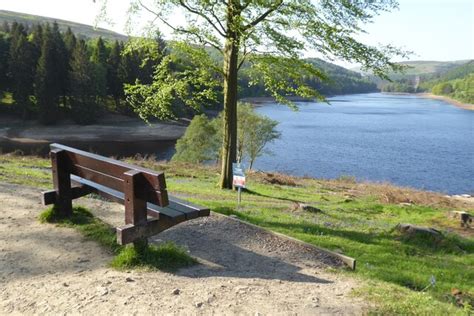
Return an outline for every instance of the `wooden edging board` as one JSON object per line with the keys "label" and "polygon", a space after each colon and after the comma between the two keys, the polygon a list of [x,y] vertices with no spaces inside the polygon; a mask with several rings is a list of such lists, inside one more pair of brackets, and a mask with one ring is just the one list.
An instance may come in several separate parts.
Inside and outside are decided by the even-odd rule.
{"label": "wooden edging board", "polygon": [[213,213],[227,218],[252,227],[278,237],[292,241],[313,249],[317,251],[322,252],[328,255],[335,257],[340,260],[348,267],[352,270],[356,270],[356,259],[344,255],[324,248],[319,247],[286,235],[276,232],[270,230],[256,225],[251,223],[247,222],[235,217],[213,212]]}

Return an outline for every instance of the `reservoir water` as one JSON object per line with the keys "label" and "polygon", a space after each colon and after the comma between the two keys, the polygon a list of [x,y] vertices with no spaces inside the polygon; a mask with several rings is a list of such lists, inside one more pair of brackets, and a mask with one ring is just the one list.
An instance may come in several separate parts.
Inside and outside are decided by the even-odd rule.
{"label": "reservoir water", "polygon": [[443,101],[423,98],[409,95],[390,95],[375,93],[371,94],[349,95],[329,98],[330,104],[322,103],[298,103],[299,111],[294,111],[285,106],[277,104],[267,104],[257,109],[258,112],[280,122],[278,128],[282,134],[281,138],[266,147],[274,153],[260,157],[255,161],[255,169],[270,171],[277,171],[300,176],[305,175],[320,178],[335,178],[343,176],[353,176],[360,180],[380,182],[387,181],[399,185],[453,194],[467,193],[474,194],[474,112],[455,107]]}

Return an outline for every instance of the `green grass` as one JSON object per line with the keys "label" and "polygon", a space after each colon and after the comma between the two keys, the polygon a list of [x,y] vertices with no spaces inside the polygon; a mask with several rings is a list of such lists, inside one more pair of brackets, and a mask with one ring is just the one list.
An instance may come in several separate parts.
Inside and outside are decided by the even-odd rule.
{"label": "green grass", "polygon": [[59,215],[57,211],[54,207],[50,207],[41,213],[39,217],[40,222],[45,223],[51,223],[76,229],[88,239],[96,241],[115,255],[109,266],[119,270],[128,269],[139,268],[151,270],[175,271],[181,268],[190,266],[196,264],[196,260],[187,254],[185,250],[170,242],[164,243],[157,246],[153,245],[138,247],[128,246],[124,247],[116,243],[116,238],[115,229],[93,216],[91,212],[82,207],[74,207],[72,216],[66,218]]}
{"label": "green grass", "polygon": [[[252,190],[243,193],[241,207],[237,209],[237,194],[233,191],[217,189],[218,170],[206,167],[175,164],[158,164],[150,160],[130,160],[131,163],[165,171],[169,193],[184,197],[192,202],[210,207],[213,211],[228,215],[232,214],[246,221],[318,246],[340,251],[358,260],[356,272],[346,271],[341,272],[358,278],[367,285],[357,293],[378,304],[374,312],[389,314],[439,314],[467,313],[469,303],[464,303],[465,309],[454,300],[451,290],[458,289],[470,297],[474,292],[474,235],[460,236],[459,221],[448,218],[445,213],[453,209],[474,210],[450,202],[440,195],[401,189],[384,185],[366,185],[354,183],[351,179],[342,179],[335,181],[296,178],[288,182],[296,185],[269,184],[264,175],[250,174],[248,178],[248,187]],[[40,166],[50,164],[38,158],[15,158],[5,155],[0,157],[0,181],[20,183],[45,188],[44,177],[50,171],[41,169],[39,173],[30,172],[34,165]],[[443,231],[445,238],[439,242],[423,238],[407,239],[397,233],[394,228],[399,222],[434,227]],[[321,209],[322,213],[309,213],[296,208],[297,202],[311,205]],[[123,261],[135,261],[133,252],[123,255]],[[410,205],[400,203],[406,199],[416,201]],[[429,286],[433,277],[437,281],[433,286]],[[24,177],[26,171],[30,176]]]}
{"label": "green grass", "polygon": [[52,187],[52,180],[50,167],[51,165],[49,159],[47,159],[36,157],[23,156],[14,154],[9,154],[5,155],[0,155],[0,182],[12,183],[22,185],[38,187],[46,189]]}

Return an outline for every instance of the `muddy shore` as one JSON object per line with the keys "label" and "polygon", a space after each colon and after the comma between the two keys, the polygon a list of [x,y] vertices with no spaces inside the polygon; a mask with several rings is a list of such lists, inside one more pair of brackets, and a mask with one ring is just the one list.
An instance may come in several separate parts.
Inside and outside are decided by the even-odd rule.
{"label": "muddy shore", "polygon": [[77,125],[70,121],[65,121],[53,126],[44,126],[34,121],[23,121],[17,118],[7,117],[0,118],[0,147],[3,152],[8,152],[19,149],[26,153],[41,155],[48,152],[48,144],[56,142],[88,150],[90,148],[94,151],[106,155],[117,153],[123,156],[133,155],[133,153],[140,152],[151,154],[162,151],[168,151],[185,132],[186,124],[180,123],[154,122],[147,124],[139,119],[116,115],[107,115],[100,123],[89,125]]}

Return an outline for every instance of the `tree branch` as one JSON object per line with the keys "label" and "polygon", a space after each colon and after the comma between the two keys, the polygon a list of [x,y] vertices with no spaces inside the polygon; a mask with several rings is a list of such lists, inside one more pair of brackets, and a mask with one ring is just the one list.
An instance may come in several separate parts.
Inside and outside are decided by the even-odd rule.
{"label": "tree branch", "polygon": [[264,20],[266,17],[276,10],[283,4],[283,0],[278,0],[277,2],[253,21],[244,27],[244,30],[247,30],[254,27]]}
{"label": "tree branch", "polygon": [[218,24],[220,25],[222,29],[218,29],[220,28],[207,16],[203,13],[191,7],[187,4],[186,4],[184,0],[179,0],[180,5],[190,12],[199,16],[205,19],[222,37],[226,38],[225,30],[219,20],[217,19]]}
{"label": "tree branch", "polygon": [[220,52],[222,52],[221,47],[217,46],[216,44],[209,41],[197,33],[190,31],[190,30],[178,27],[175,27],[169,23],[169,22],[164,19],[156,12],[152,10],[146,6],[140,1],[142,0],[138,0],[139,4],[147,11],[152,14],[166,25],[171,29],[176,32],[180,33],[189,34],[195,36],[198,40],[200,42],[211,46],[215,48]]}

